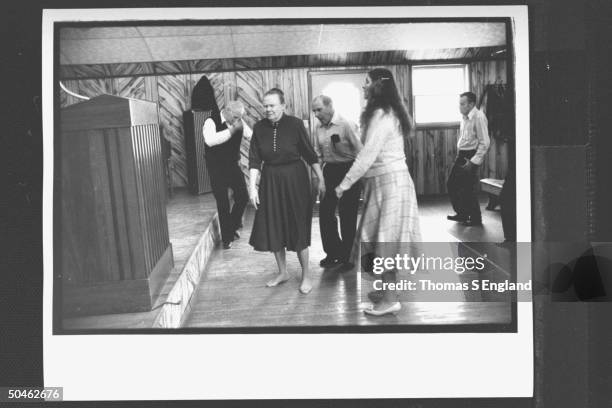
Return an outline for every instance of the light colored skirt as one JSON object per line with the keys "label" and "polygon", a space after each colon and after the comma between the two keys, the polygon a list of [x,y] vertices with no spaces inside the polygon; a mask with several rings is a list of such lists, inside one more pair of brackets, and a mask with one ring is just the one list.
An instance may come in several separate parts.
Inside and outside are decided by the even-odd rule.
{"label": "light colored skirt", "polygon": [[403,169],[372,177],[362,179],[363,189],[363,212],[359,224],[351,255],[351,261],[358,266],[360,259],[366,256],[387,257],[393,257],[397,254],[403,255],[408,252],[409,256],[419,256],[421,239],[417,200],[414,185],[407,167]]}

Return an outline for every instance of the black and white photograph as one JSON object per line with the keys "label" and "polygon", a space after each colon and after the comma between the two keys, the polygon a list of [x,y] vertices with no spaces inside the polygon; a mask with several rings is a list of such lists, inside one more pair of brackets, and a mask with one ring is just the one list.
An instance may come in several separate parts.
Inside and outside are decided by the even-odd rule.
{"label": "black and white photograph", "polygon": [[[505,393],[490,373],[509,370],[520,375],[508,392],[515,396],[528,396],[533,385],[530,255],[516,243],[530,241],[528,167],[514,177],[516,153],[529,150],[528,104],[514,109],[514,100],[528,96],[526,8],[329,8],[324,19],[315,8],[285,8],[270,19],[270,9],[207,9],[48,11],[44,27],[52,36],[43,37],[45,74],[53,94],[51,138],[45,139],[52,153],[52,187],[44,198],[52,200],[52,266],[48,274],[46,326],[52,333],[45,343],[45,379],[74,383],[84,363],[103,376],[115,361],[136,360],[144,363],[113,375],[114,396],[139,396],[143,388],[125,381],[152,364],[145,356],[168,350],[182,375],[153,390],[157,398],[282,396],[323,397],[345,396],[359,370],[353,357],[375,340],[390,352],[411,345],[395,362],[425,371],[410,387],[398,387],[393,396],[441,396],[432,379],[452,379],[479,360],[488,367],[489,375],[475,374],[487,384],[486,390],[465,378],[441,394],[494,396]],[[345,377],[330,390],[325,386],[334,369],[318,377],[316,389],[305,389],[284,378],[281,389],[263,385],[264,376],[235,392],[213,373],[239,364],[242,376],[251,377],[264,358],[271,371],[283,373],[292,362],[282,355],[293,355],[307,368],[335,359]],[[197,381],[187,361],[209,365],[210,388],[172,387]],[[101,336],[114,355],[87,353],[98,345]],[[85,386],[70,398],[95,398],[96,391]],[[445,366],[444,373],[429,371],[429,355]],[[362,388],[359,396],[381,396],[375,389]],[[58,355],[72,355],[68,365]]]}
{"label": "black and white photograph", "polygon": [[97,400],[113,406],[237,406],[254,404],[273,407],[402,406],[417,408],[598,408],[610,405],[610,302],[612,290],[611,172],[609,34],[612,10],[605,0],[448,1],[359,3],[266,1],[256,6],[238,1],[151,0],[115,2],[58,0],[5,5],[6,69],[5,130],[1,139],[3,192],[2,318],[0,404],[21,402],[86,406]]}
{"label": "black and white photograph", "polygon": [[[514,60],[513,34],[516,22],[509,18],[473,18],[459,19],[335,19],[160,21],[56,24],[55,72],[55,127],[54,245],[54,328],[64,334],[98,330],[167,329],[330,328],[388,327],[409,331],[516,331],[516,311],[511,299],[474,291],[467,283],[484,275],[484,271],[452,272],[434,285],[436,271],[413,274],[414,294],[388,289],[390,283],[408,282],[397,269],[387,268],[373,284],[361,278],[367,258],[393,251],[415,257],[487,257],[487,281],[516,281],[512,268],[516,239]],[[401,251],[390,248],[393,243],[422,246]],[[424,297],[422,291],[437,291],[437,296]]]}

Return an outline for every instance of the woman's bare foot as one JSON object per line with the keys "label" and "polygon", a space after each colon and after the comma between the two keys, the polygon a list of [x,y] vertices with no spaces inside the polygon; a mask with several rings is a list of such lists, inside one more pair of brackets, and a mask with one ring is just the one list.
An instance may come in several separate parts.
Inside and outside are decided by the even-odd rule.
{"label": "woman's bare foot", "polygon": [[274,278],[267,282],[266,285],[268,287],[274,287],[285,282],[290,279],[290,278],[289,274],[285,272],[286,273],[280,274],[279,274]]}
{"label": "woman's bare foot", "polygon": [[312,289],[312,284],[310,281],[310,279],[306,279],[301,282],[300,289],[299,289],[302,294],[309,294]]}

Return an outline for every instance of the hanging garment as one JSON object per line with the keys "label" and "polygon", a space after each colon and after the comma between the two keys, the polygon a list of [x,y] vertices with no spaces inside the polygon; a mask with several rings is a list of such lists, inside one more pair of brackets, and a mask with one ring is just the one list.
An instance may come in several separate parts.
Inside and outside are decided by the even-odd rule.
{"label": "hanging garment", "polygon": [[514,107],[512,90],[505,84],[491,84],[486,87],[485,92],[481,99],[481,105],[484,98],[485,102],[484,110],[485,109],[489,127],[489,134],[498,140],[503,141],[514,140]]}

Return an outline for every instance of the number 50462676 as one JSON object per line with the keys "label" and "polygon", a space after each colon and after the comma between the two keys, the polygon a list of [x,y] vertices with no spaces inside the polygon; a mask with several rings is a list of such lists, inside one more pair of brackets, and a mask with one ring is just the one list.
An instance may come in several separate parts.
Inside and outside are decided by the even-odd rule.
{"label": "number 50462676", "polygon": [[63,391],[61,387],[30,388],[10,388],[6,387],[2,390],[1,394],[3,398],[0,398],[0,401],[21,400],[52,400],[59,401],[63,399]]}

